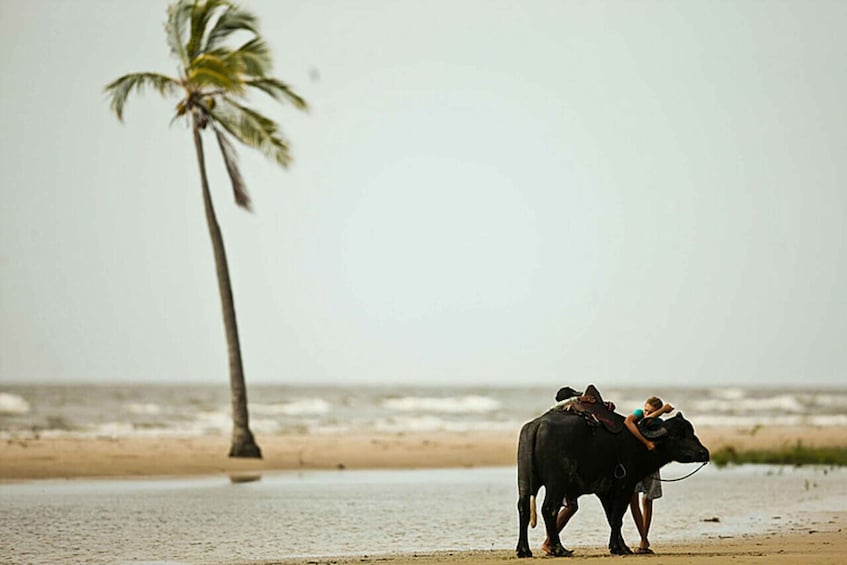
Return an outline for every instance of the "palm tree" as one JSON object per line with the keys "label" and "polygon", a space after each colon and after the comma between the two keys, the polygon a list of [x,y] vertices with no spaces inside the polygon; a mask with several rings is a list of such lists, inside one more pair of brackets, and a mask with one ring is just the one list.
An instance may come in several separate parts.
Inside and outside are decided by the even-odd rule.
{"label": "palm tree", "polygon": [[104,87],[116,116],[122,122],[125,104],[131,92],[153,88],[163,95],[180,95],[172,122],[180,118],[190,121],[199,169],[205,214],[213,248],[228,349],[233,425],[230,457],[262,457],[249,426],[246,391],[232,290],[222,234],[215,214],[206,172],[201,132],[210,128],[214,133],[232,184],[236,204],[250,211],[251,204],[239,169],[236,152],[231,138],[258,150],[284,168],[290,163],[289,147],[275,122],[245,105],[244,100],[249,92],[258,90],[281,102],[289,102],[299,109],[307,109],[306,102],[283,82],[269,75],[272,64],[269,48],[258,32],[257,17],[227,0],[179,0],[169,6],[165,30],[171,53],[179,60],[179,74],[177,78],[149,72],[127,74]]}

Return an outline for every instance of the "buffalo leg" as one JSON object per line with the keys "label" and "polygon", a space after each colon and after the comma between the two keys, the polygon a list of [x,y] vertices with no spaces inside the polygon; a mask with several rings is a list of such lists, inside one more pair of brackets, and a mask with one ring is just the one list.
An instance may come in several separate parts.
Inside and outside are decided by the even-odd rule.
{"label": "buffalo leg", "polygon": [[564,497],[564,493],[555,489],[550,489],[549,484],[542,507],[542,514],[545,524],[547,536],[549,543],[545,550],[549,555],[553,556],[564,557],[572,555],[572,551],[568,550],[561,544],[557,524],[557,518]]}
{"label": "buffalo leg", "polygon": [[530,507],[533,502],[529,493],[520,493],[518,501],[519,527],[519,537],[516,552],[517,557],[521,558],[532,557],[532,553],[529,546],[528,537],[528,528],[530,520]]}
{"label": "buffalo leg", "polygon": [[622,534],[622,520],[628,506],[629,499],[613,495],[605,495],[601,500],[610,528],[609,551],[614,555],[620,555],[631,554],[632,552],[626,544]]}

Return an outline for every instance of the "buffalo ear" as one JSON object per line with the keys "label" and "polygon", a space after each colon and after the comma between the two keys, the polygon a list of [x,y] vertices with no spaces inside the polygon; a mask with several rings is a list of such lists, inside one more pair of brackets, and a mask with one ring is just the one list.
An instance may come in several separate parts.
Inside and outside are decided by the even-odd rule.
{"label": "buffalo ear", "polygon": [[676,418],[684,419],[683,416],[684,415],[680,412],[678,412],[675,417]]}

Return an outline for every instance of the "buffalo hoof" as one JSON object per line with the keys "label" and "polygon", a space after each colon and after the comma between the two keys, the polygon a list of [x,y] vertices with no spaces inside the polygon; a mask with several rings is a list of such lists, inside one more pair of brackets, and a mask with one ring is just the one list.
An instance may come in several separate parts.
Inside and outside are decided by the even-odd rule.
{"label": "buffalo hoof", "polygon": [[566,548],[560,544],[555,546],[543,548],[545,552],[548,556],[557,557],[569,557],[573,555],[573,551]]}
{"label": "buffalo hoof", "polygon": [[626,545],[620,545],[622,546],[610,548],[610,553],[613,555],[629,555],[633,553],[630,548]]}
{"label": "buffalo hoof", "polygon": [[516,554],[518,558],[531,558],[532,554],[531,550],[527,547],[518,547],[516,550]]}

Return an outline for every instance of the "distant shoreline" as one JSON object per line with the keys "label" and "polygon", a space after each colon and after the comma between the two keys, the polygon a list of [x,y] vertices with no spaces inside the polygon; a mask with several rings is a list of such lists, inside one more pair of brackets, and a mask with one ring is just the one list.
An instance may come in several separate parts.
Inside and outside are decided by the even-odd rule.
{"label": "distant shoreline", "polygon": [[[593,384],[603,391],[610,390],[636,390],[648,392],[666,390],[707,390],[716,388],[764,391],[783,391],[791,393],[847,390],[847,385],[840,382],[810,381],[765,384],[745,381],[710,381],[708,385],[660,381],[651,381],[649,385],[635,384],[629,382],[594,380],[596,381],[561,383],[575,386]],[[94,379],[59,380],[49,379],[38,380],[11,378],[3,382],[3,386],[19,388],[24,387],[158,387],[173,388],[200,387],[216,389],[227,385],[226,381],[214,382],[203,380],[174,382],[172,378],[162,378],[158,379],[152,378],[109,381]],[[394,380],[376,381],[358,380],[345,378],[335,381],[311,380],[307,383],[251,379],[247,386],[249,390],[266,388],[315,389],[345,387],[372,389],[398,386]],[[548,380],[524,382],[517,385],[513,382],[491,382],[485,379],[456,382],[429,381],[416,383],[403,383],[403,387],[416,389],[457,390],[488,388],[509,390],[514,388],[549,390],[557,386]]]}
{"label": "distant shoreline", "polygon": [[[398,469],[509,466],[515,465],[517,433],[513,432],[438,432],[355,434],[269,435],[256,437],[265,457],[260,460],[227,458],[230,437],[221,435],[185,437],[162,436],[156,437],[6,439],[0,445],[0,481],[22,481],[48,479],[170,477],[227,474],[233,475],[291,470],[349,469]],[[808,447],[847,446],[847,427],[771,426],[751,428],[717,427],[701,427],[696,430],[704,444],[712,450],[727,446],[739,449],[773,449],[793,445],[799,442]]]}

